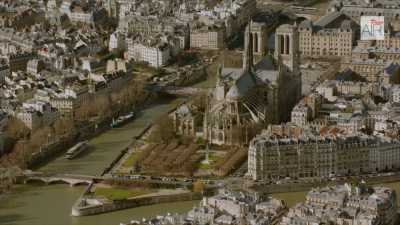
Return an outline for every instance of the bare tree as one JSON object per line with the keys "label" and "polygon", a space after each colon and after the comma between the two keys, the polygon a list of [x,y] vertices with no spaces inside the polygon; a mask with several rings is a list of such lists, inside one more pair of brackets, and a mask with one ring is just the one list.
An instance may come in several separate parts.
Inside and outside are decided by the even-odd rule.
{"label": "bare tree", "polygon": [[150,141],[157,143],[168,143],[172,140],[174,140],[176,136],[174,128],[172,119],[167,116],[165,116],[158,119],[153,128],[150,137]]}
{"label": "bare tree", "polygon": [[200,180],[196,180],[193,184],[193,192],[203,193],[205,189],[205,184]]}
{"label": "bare tree", "polygon": [[30,132],[27,126],[20,120],[14,117],[13,117],[7,122],[6,133],[7,135],[15,140],[17,140],[28,136]]}
{"label": "bare tree", "polygon": [[65,118],[61,118],[57,120],[56,120],[54,124],[53,125],[55,135],[59,137],[61,136],[73,134],[75,130],[74,121],[70,119]]}

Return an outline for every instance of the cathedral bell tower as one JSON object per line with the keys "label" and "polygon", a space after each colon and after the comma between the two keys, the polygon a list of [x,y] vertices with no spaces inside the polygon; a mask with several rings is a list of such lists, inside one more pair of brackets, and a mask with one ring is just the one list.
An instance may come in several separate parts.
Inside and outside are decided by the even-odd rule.
{"label": "cathedral bell tower", "polygon": [[252,22],[250,19],[248,25],[246,28],[245,32],[245,36],[244,40],[245,40],[244,46],[243,63],[243,72],[252,72],[253,68],[254,61],[253,56],[253,36],[251,32],[251,26]]}
{"label": "cathedral bell tower", "polygon": [[274,55],[275,59],[281,58],[283,63],[292,74],[299,74],[300,70],[299,65],[299,36],[298,31],[297,24],[293,25],[285,24],[277,28],[275,36],[275,53]]}

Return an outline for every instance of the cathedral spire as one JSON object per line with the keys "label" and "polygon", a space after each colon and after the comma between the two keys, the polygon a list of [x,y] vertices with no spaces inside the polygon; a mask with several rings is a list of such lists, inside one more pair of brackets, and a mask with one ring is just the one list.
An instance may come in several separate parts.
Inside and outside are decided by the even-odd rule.
{"label": "cathedral spire", "polygon": [[253,69],[253,37],[251,31],[251,27],[252,21],[249,17],[249,20],[248,25],[245,32],[245,49],[243,63],[243,68],[244,72],[251,72]]}
{"label": "cathedral spire", "polygon": [[224,64],[222,63],[220,64],[219,65],[217,75],[217,79],[216,83],[218,87],[219,86],[221,85],[221,81],[222,71],[224,67]]}

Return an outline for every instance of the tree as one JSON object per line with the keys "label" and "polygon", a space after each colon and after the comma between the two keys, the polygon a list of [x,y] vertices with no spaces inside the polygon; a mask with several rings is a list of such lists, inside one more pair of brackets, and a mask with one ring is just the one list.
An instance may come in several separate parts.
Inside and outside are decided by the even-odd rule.
{"label": "tree", "polygon": [[31,136],[29,144],[31,146],[29,147],[30,151],[34,152],[40,149],[43,145],[48,143],[49,142],[49,138],[53,136],[52,128],[47,126],[45,127],[43,127],[35,131]]}
{"label": "tree", "polygon": [[205,188],[205,184],[200,180],[196,180],[193,184],[193,192],[202,193],[204,193]]}
{"label": "tree", "polygon": [[195,95],[193,99],[193,105],[197,107],[198,111],[203,112],[206,110],[207,99],[207,95],[205,93],[201,93],[196,95]]}
{"label": "tree", "polygon": [[13,117],[11,117],[7,124],[6,129],[6,134],[11,138],[15,140],[16,140],[27,137],[28,136],[30,132],[28,128],[22,121],[17,118]]}
{"label": "tree", "polygon": [[172,140],[175,139],[176,136],[172,119],[167,116],[166,116],[159,118],[155,124],[154,124],[150,137],[150,141],[157,143],[168,143]]}
{"label": "tree", "polygon": [[75,130],[74,123],[74,121],[73,120],[65,118],[61,118],[57,120],[56,120],[53,125],[55,135],[59,137],[61,136],[73,134]]}
{"label": "tree", "polygon": [[101,95],[96,97],[94,101],[94,108],[96,112],[97,115],[102,118],[106,118],[110,116],[111,116],[112,111],[111,108],[111,104],[110,97],[107,95]]}

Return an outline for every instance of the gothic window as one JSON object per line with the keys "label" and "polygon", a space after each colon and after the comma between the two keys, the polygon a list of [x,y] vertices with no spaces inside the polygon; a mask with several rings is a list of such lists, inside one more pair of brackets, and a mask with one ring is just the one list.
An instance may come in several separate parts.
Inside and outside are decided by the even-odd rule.
{"label": "gothic window", "polygon": [[289,54],[290,52],[289,53],[290,49],[290,41],[289,36],[285,36],[287,37],[286,40],[286,53],[284,54]]}
{"label": "gothic window", "polygon": [[258,35],[256,32],[254,35],[254,52],[256,52],[257,54],[258,50]]}

